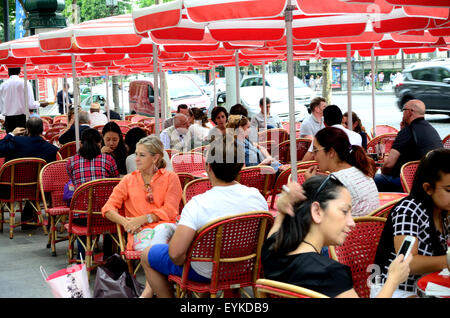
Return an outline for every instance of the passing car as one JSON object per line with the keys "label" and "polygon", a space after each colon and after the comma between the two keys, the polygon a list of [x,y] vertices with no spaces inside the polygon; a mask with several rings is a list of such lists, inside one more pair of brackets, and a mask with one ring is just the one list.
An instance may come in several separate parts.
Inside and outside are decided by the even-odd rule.
{"label": "passing car", "polygon": [[[105,112],[106,110],[106,97],[104,94],[100,93],[93,93],[92,96],[90,95],[83,100],[80,104],[82,110],[90,112],[90,105],[93,103],[99,103],[101,107],[101,111]],[[128,114],[130,110],[129,109],[129,104],[127,98],[124,97],[124,103],[125,113]],[[109,96],[110,100],[109,105],[110,110],[114,110],[114,104],[111,92]],[[119,107],[119,113],[122,114],[123,112],[122,107]],[[119,100],[121,104],[121,97],[119,94]]]}
{"label": "passing car", "polygon": [[394,91],[397,98],[397,107],[401,110],[406,102],[412,99],[418,99],[424,102],[426,106],[426,113],[433,114],[445,114],[450,115],[450,60],[437,60],[425,62],[413,63],[403,70],[402,75],[403,79],[396,84]]}
{"label": "passing car", "polygon": [[[277,115],[281,121],[289,121],[289,101],[287,96],[280,95],[274,96],[276,94],[272,94],[272,96],[267,95],[271,101],[271,106],[270,115]],[[248,96],[241,96],[240,100],[242,105],[247,109],[249,118],[256,116],[261,110],[259,104],[259,98],[254,98],[248,99]],[[307,107],[297,100],[295,100],[295,122],[301,122],[305,118],[308,113]],[[217,96],[217,106],[225,106],[226,100],[226,92],[220,92]],[[212,104],[208,110],[208,116],[211,117],[211,112],[214,106]]]}
{"label": "passing car", "polygon": [[[277,100],[282,99],[278,96],[288,96],[288,73],[269,73],[265,75],[266,94],[268,98]],[[240,94],[249,100],[253,95],[256,98],[262,98],[262,92],[263,82],[261,74],[245,76],[241,81],[240,86]],[[310,102],[316,95],[315,91],[310,88],[297,77],[294,75],[294,95],[296,102],[309,107]]]}

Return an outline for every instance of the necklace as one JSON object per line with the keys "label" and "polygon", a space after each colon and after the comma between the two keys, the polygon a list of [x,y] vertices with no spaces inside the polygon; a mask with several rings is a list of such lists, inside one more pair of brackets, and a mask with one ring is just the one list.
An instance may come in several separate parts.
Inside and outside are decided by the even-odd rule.
{"label": "necklace", "polygon": [[303,241],[303,242],[311,246],[312,248],[313,246],[313,248],[316,252],[316,253],[320,254],[318,250],[316,249],[314,245],[304,240]]}

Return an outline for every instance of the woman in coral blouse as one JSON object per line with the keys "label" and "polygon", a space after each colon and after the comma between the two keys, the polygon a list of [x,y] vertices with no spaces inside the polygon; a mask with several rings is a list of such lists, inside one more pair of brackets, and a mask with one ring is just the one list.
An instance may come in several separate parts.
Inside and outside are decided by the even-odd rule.
{"label": "woman in coral blouse", "polygon": [[[167,236],[171,227],[165,225],[174,223],[179,213],[179,205],[182,194],[182,189],[178,177],[174,172],[165,170],[166,163],[163,158],[163,144],[157,136],[151,135],[140,140],[136,147],[136,170],[129,174],[124,176],[120,183],[115,187],[109,199],[102,209],[103,216],[115,223],[122,225],[128,233],[127,249],[142,250],[150,245],[156,233],[155,227],[161,224],[158,228]],[[123,205],[125,209],[125,216],[120,215],[118,211]]]}

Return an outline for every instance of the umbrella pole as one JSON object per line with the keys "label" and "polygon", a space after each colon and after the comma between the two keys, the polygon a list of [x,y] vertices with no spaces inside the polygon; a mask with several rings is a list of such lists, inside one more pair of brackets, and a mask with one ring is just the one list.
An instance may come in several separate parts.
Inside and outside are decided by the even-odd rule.
{"label": "umbrella pole", "polygon": [[215,66],[212,67],[213,84],[213,104],[215,108],[217,105],[216,88],[216,83],[215,70]]}
{"label": "umbrella pole", "polygon": [[291,169],[291,178],[293,182],[297,182],[297,156],[295,122],[295,106],[294,101],[293,64],[293,54],[292,31],[292,23],[293,19],[292,12],[295,8],[295,6],[289,4],[286,8],[285,13],[285,17],[287,49],[287,61],[288,83],[289,108],[290,138],[290,147]]}
{"label": "umbrella pole", "polygon": [[123,75],[120,77],[121,81],[121,100],[122,108],[123,118],[125,121],[125,114],[124,101],[124,97],[123,90],[124,92],[123,79]]}
{"label": "umbrella pole", "polygon": [[158,56],[157,47],[154,43],[153,46],[153,66],[154,84],[153,82],[154,88],[154,103],[155,129],[155,133],[158,137],[160,133],[159,113],[160,109],[159,104],[159,93],[158,72]]}
{"label": "umbrella pole", "polygon": [[73,104],[74,106],[75,126],[75,133],[76,147],[76,151],[78,152],[80,145],[79,121],[78,105],[77,82],[77,77],[75,63],[75,55],[71,53],[72,69],[73,85],[74,97],[73,95],[74,100]]}
{"label": "umbrella pole", "polygon": [[371,51],[371,64],[372,80],[371,78],[372,84],[372,89],[371,93],[372,97],[372,114],[373,120],[372,124],[373,130],[373,137],[377,136],[376,135],[376,126],[375,107],[375,98],[374,79],[374,71],[375,67],[374,54],[374,49],[372,46]]}
{"label": "umbrella pole", "polygon": [[263,103],[264,121],[264,129],[267,129],[267,111],[266,98],[266,94],[265,75],[265,62],[264,60],[261,66],[262,67],[261,71],[262,75],[262,80],[263,98]]}
{"label": "umbrella pole", "polygon": [[27,67],[25,63],[24,65],[24,72],[23,70],[24,77],[23,75],[24,81],[24,103],[26,107],[26,113],[25,111],[27,121],[29,117],[29,105],[28,101],[29,97],[28,94],[27,71]]}
{"label": "umbrella pole", "polygon": [[235,65],[236,73],[235,71],[236,81],[236,102],[237,104],[240,103],[240,78],[239,63],[238,50],[235,50]]}
{"label": "umbrella pole", "polygon": [[106,67],[105,70],[105,76],[106,94],[106,109],[108,121],[110,121],[110,115],[109,98],[109,86],[108,88],[109,80],[109,76],[108,67]]}
{"label": "umbrella pole", "polygon": [[160,81],[161,87],[161,116],[162,122],[164,122],[166,118],[166,99],[165,88],[166,86],[165,77],[162,71],[162,69],[159,74]]}
{"label": "umbrella pole", "polygon": [[352,130],[352,97],[351,93],[352,89],[352,79],[351,58],[351,44],[347,44],[346,46],[347,60],[347,89],[348,109],[348,118],[347,116],[348,124],[348,129]]}

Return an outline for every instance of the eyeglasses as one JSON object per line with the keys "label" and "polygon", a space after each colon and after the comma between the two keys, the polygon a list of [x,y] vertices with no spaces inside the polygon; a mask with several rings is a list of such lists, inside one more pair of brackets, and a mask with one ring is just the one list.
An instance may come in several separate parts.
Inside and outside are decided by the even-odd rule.
{"label": "eyeglasses", "polygon": [[321,150],[325,149],[325,147],[321,147],[323,148],[313,148],[312,152],[315,154],[316,153]]}
{"label": "eyeglasses", "polygon": [[404,111],[408,110],[412,112],[415,110],[408,108],[402,108],[402,111]]}
{"label": "eyeglasses", "polygon": [[319,186],[314,194],[312,198],[312,202],[314,202],[315,201],[317,197],[320,193],[325,187],[329,180],[332,179],[335,181],[340,182],[334,174],[330,173],[325,179]]}

